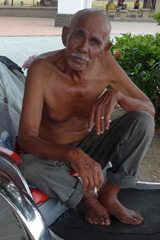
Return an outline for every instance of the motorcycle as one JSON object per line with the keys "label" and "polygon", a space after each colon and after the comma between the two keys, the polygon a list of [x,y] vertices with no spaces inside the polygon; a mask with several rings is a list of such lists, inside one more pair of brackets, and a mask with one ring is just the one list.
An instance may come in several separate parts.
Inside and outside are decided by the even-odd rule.
{"label": "motorcycle", "polygon": [[[13,114],[12,107],[6,102],[0,100],[0,129],[1,133],[0,152],[0,239],[15,240],[81,240],[92,239],[125,240],[160,240],[160,200],[160,183],[138,182],[137,185],[132,189],[124,189],[122,192],[122,201],[126,202],[129,206],[132,205],[132,199],[134,199],[135,204],[139,205],[142,204],[142,208],[147,218],[154,219],[151,223],[147,221],[146,225],[137,227],[126,226],[125,224],[118,223],[114,219],[111,227],[97,226],[85,223],[83,220],[83,216],[72,212],[63,205],[61,203],[57,197],[51,199],[46,195],[33,186],[29,186],[18,167],[21,162],[21,156],[14,151],[15,139],[17,132],[18,121]],[[135,198],[138,199],[136,203]],[[153,216],[148,217],[149,214]]]}

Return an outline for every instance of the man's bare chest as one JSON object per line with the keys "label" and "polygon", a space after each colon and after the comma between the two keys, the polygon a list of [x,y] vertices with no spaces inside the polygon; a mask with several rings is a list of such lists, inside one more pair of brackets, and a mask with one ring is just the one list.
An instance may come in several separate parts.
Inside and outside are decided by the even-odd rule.
{"label": "man's bare chest", "polygon": [[102,84],[103,83],[99,84],[71,86],[64,86],[58,87],[55,89],[50,89],[47,94],[45,102],[45,108],[47,108],[48,116],[48,117],[54,121],[61,122],[67,121],[72,118],[87,118],[90,114],[93,104],[97,101],[99,97],[106,87],[104,83]]}

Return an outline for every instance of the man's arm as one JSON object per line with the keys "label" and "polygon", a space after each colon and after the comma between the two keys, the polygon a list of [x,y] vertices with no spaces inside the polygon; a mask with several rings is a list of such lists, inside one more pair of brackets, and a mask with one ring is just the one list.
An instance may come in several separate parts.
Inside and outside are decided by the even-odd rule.
{"label": "man's arm", "polygon": [[[135,85],[120,66],[109,53],[105,63],[105,69],[111,69],[106,73],[107,79],[107,85],[110,85],[112,88],[112,90],[105,91],[103,95],[97,101],[92,108],[89,121],[89,128],[90,130],[95,126],[97,134],[103,134],[104,130],[109,128],[111,115],[116,105],[119,104],[124,110],[128,112],[135,111],[145,111],[149,113],[154,116],[155,112],[154,106],[148,97]],[[104,121],[101,121],[103,117]]]}
{"label": "man's arm", "polygon": [[150,100],[131,80],[125,72],[115,60],[113,58],[113,61],[111,61],[111,66],[110,66],[114,73],[111,79],[110,85],[114,88],[113,89],[121,93],[119,96],[118,102],[122,108],[124,108],[127,112],[132,111],[143,110],[153,115],[155,114],[155,110],[153,105]]}
{"label": "man's arm", "polygon": [[47,159],[61,159],[66,160],[70,150],[72,148],[68,146],[54,145],[48,141],[43,139],[39,135],[39,131],[41,120],[42,112],[45,96],[46,87],[48,83],[53,66],[49,66],[51,64],[43,60],[38,59],[29,67],[26,83],[22,110],[19,128],[18,142],[23,151],[42,157],[44,157]]}

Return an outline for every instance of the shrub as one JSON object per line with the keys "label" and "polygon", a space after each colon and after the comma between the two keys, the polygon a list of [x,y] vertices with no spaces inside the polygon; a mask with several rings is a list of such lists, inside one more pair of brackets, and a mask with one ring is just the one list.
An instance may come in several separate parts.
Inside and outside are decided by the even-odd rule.
{"label": "shrub", "polygon": [[117,60],[122,67],[126,72],[134,83],[150,98],[154,105],[156,110],[156,124],[160,126],[160,33],[153,35],[147,34],[149,35],[138,35],[124,34],[119,37],[115,37],[115,40],[113,44],[112,51],[113,55],[117,52],[121,53]]}
{"label": "shrub", "polygon": [[159,26],[160,24],[160,12],[159,12],[155,14],[154,13],[153,17],[156,21],[156,23],[157,21]]}

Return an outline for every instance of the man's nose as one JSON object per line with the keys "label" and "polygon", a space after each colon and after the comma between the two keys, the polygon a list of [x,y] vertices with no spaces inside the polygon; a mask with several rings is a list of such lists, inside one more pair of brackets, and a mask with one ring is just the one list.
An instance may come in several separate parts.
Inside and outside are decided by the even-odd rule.
{"label": "man's nose", "polygon": [[80,47],[81,52],[88,52],[89,48],[89,44],[87,40],[85,40],[81,42]]}

